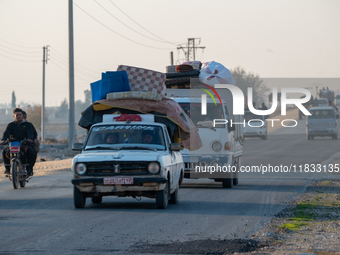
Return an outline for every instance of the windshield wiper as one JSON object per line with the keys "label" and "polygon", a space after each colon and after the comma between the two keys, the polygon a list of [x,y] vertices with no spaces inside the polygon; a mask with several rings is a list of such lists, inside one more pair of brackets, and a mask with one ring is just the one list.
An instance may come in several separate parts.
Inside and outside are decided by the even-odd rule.
{"label": "windshield wiper", "polygon": [[125,146],[127,147],[120,147],[116,149],[120,150],[124,149],[139,150],[148,150],[157,151],[157,148],[143,147],[135,146],[131,147]]}
{"label": "windshield wiper", "polygon": [[119,150],[119,148],[104,147],[102,146],[98,146],[94,147],[85,149],[86,150]]}

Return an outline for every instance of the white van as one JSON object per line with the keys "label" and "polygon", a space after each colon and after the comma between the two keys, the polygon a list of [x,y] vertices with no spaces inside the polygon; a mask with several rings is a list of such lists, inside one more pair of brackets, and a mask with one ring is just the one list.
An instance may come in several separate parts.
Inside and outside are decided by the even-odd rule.
{"label": "white van", "polygon": [[245,111],[245,116],[244,114],[245,121],[245,125],[243,131],[244,138],[245,137],[258,137],[264,140],[268,139],[267,138],[267,124],[265,116],[257,115],[256,115],[249,111]]}
{"label": "white van", "polygon": [[[185,149],[181,151],[185,168],[185,178],[208,178],[213,179],[217,182],[222,182],[223,188],[232,188],[232,186],[238,184],[238,172],[224,172],[220,174],[196,174],[196,166],[207,167],[229,166],[238,169],[241,165],[241,159],[243,151],[243,125],[234,125],[230,126],[231,121],[239,123],[243,122],[243,115],[231,115],[232,109],[232,95],[230,91],[226,89],[215,89],[221,98],[222,106],[217,98],[206,98],[207,108],[207,116],[201,115],[201,95],[206,93],[200,89],[167,89],[167,95],[173,98],[191,118],[198,130],[199,135],[202,141],[203,145],[199,150],[191,151]],[[228,120],[228,124],[216,124],[214,128],[212,119],[219,119]],[[193,113],[198,111],[198,114]]]}

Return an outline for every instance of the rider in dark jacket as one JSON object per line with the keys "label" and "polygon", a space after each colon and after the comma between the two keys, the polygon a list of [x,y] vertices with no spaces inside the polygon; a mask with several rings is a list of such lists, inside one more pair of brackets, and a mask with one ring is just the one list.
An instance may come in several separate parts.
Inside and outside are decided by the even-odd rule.
{"label": "rider in dark jacket", "polygon": [[[9,123],[2,137],[1,144],[5,144],[8,138],[10,142],[17,141],[21,141],[25,139],[30,143],[27,147],[26,156],[28,165],[27,167],[28,175],[33,175],[33,167],[35,163],[36,155],[35,150],[32,145],[34,137],[34,133],[31,126],[26,123],[28,122],[23,121],[23,111],[19,108],[14,108],[13,112],[15,120],[13,122]],[[10,159],[7,153],[5,152],[9,149],[5,148],[2,153],[3,159],[6,167],[5,174],[9,174],[10,168]]]}

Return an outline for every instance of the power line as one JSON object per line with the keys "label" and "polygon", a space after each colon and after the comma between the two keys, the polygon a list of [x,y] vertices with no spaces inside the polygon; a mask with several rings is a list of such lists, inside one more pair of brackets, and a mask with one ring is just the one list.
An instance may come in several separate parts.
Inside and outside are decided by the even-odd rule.
{"label": "power line", "polygon": [[41,60],[23,60],[10,57],[7,56],[0,53],[1,56],[14,60],[24,62],[41,62]]}
{"label": "power line", "polygon": [[14,49],[10,47],[6,46],[2,44],[0,44],[0,46],[4,47],[13,51],[20,52],[28,54],[32,54],[41,53],[40,51],[28,52],[30,51],[25,51]]}
{"label": "power line", "polygon": [[92,16],[75,3],[73,3],[73,4],[90,17],[97,22],[106,28],[110,30],[110,31],[123,38],[130,41],[145,47],[156,49],[165,50],[171,50],[171,48],[160,48],[147,45],[140,43],[129,38],[115,31],[98,20]]}
{"label": "power line", "polygon": [[156,37],[160,39],[164,42],[171,44],[176,45],[179,43],[183,43],[181,42],[170,42],[158,36],[147,29],[141,25],[133,19],[127,14],[122,10],[115,4],[110,0],[109,0],[112,5],[113,5],[127,17],[136,24],[143,29]]}
{"label": "power line", "polygon": [[[61,66],[57,64],[51,60],[50,61],[50,62],[57,66],[61,69],[67,72],[68,74],[69,71]],[[76,76],[77,78],[86,82],[91,83],[89,81],[79,77],[80,76]]]}
{"label": "power line", "polygon": [[30,58],[34,57],[32,58],[42,57],[37,55],[38,56],[29,56],[21,54],[15,53],[5,50],[1,48],[0,49],[0,50],[8,53],[11,54],[24,57],[32,57]]}
{"label": "power line", "polygon": [[111,13],[103,6],[98,2],[96,1],[98,0],[95,0],[96,3],[111,16],[119,22],[131,30],[140,35],[151,40],[163,43],[169,43],[175,45],[177,44],[169,42],[168,42],[162,39],[161,41],[150,37],[143,34],[139,32],[127,25],[116,17]]}
{"label": "power line", "polygon": [[[91,74],[89,74],[81,70],[76,70],[77,72],[82,74],[92,79],[97,79],[97,77],[95,77]],[[61,59],[59,58],[60,59],[56,58],[53,60],[56,61],[61,64],[63,65],[67,65],[67,62],[66,64],[59,60]]]}
{"label": "power line", "polygon": [[40,50],[41,47],[31,47],[18,45],[8,42],[2,39],[0,39],[0,41],[2,41],[6,43],[17,47],[26,48],[38,49],[39,48]]}
{"label": "power line", "polygon": [[[83,66],[77,63],[75,63],[78,68],[82,68],[88,71],[92,72],[96,74],[97,74],[100,72],[94,71]],[[54,52],[58,54],[66,60],[62,60],[64,61],[66,61],[69,59],[62,54],[54,49],[53,50]],[[59,59],[61,59],[60,56]]]}

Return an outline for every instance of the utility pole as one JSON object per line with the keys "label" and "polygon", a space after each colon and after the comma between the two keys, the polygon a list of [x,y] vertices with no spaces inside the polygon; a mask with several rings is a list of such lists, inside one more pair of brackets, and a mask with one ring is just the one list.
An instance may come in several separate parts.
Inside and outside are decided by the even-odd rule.
{"label": "utility pole", "polygon": [[45,143],[45,65],[47,64],[48,58],[48,47],[50,46],[44,46],[43,49],[43,73],[42,92],[42,97],[41,116],[41,139],[42,143]]}
{"label": "utility pole", "polygon": [[174,65],[173,52],[172,50],[170,53],[170,65],[173,66]]}
{"label": "utility pole", "polygon": [[75,113],[74,92],[74,52],[73,31],[73,0],[69,0],[69,126],[68,147],[72,149],[72,146],[75,141]]}
{"label": "utility pole", "polygon": [[[201,38],[188,38],[188,40],[187,44],[184,45],[182,44],[177,47],[178,50],[182,49],[185,55],[185,60],[187,61],[191,61],[191,60],[195,61],[196,59],[196,51],[197,49],[201,49],[204,50],[205,48],[205,46],[197,46],[195,45],[199,45],[201,41]],[[196,41],[196,40],[198,40],[197,44]]]}

